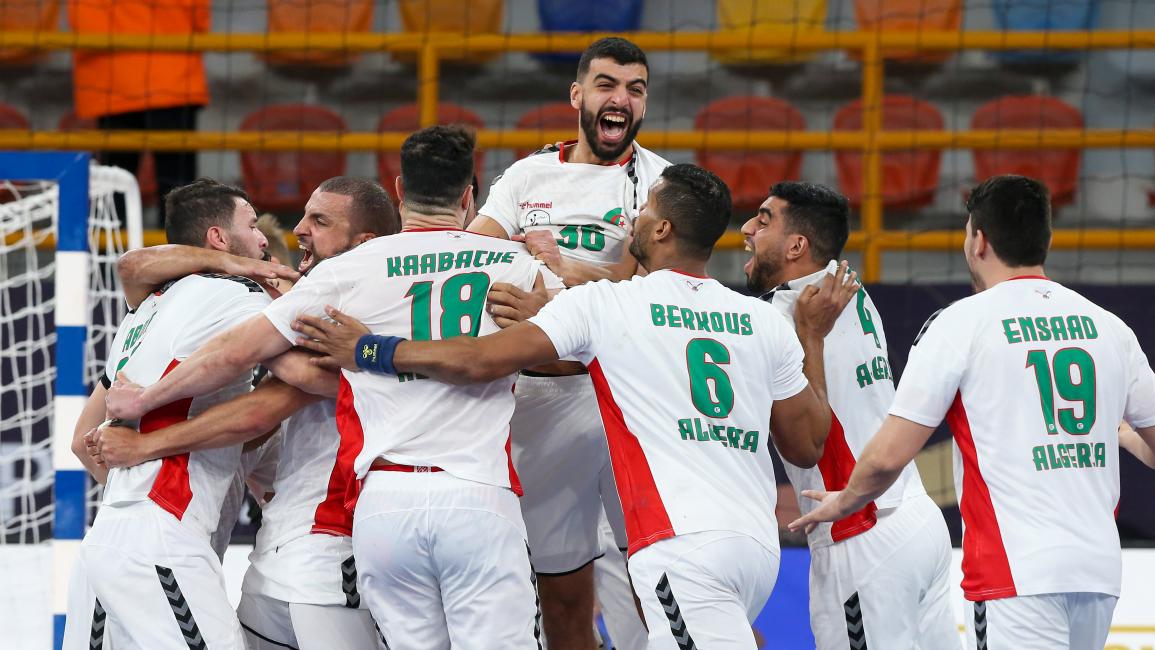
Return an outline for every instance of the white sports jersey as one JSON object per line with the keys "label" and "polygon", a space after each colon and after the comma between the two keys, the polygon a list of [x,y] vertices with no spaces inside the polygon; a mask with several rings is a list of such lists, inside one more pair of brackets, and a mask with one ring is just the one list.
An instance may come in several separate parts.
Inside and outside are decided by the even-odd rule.
{"label": "white sports jersey", "polygon": [[964,527],[963,590],[969,601],[1060,592],[1093,592],[1119,595],[1121,566],[1120,545],[1113,515],[1119,496],[1117,424],[1123,419],[1138,427],[1155,425],[1155,378],[1133,333],[1120,319],[1069,289],[1040,276],[1011,279],[955,303],[931,317],[916,340],[890,413],[932,428],[946,417],[955,439],[955,477]]}
{"label": "white sports jersey", "polygon": [[[878,430],[894,398],[894,386],[889,366],[887,343],[881,319],[864,287],[857,295],[857,299],[842,312],[824,343],[825,384],[832,413],[831,427],[821,458],[815,467],[804,469],[783,460],[785,470],[796,490],[802,515],[817,507],[818,501],[799,496],[802,490],[832,491],[844,489],[863,449]],[[893,485],[876,500],[857,512],[832,524],[824,523],[807,536],[811,548],[826,546],[869,530],[876,522],[876,510],[896,507],[906,498],[926,494],[913,461],[902,472]],[[785,315],[788,323],[793,324],[794,305],[803,288],[820,282],[837,268],[837,261],[832,261],[826,269],[789,282],[774,290],[765,298]]]}
{"label": "white sports jersey", "polygon": [[[185,277],[152,294],[122,322],[114,340],[105,379],[109,382],[119,370],[143,387],[156,382],[211,338],[261,311],[271,301],[259,285],[248,278],[203,274]],[[190,521],[208,538],[217,529],[223,500],[240,462],[241,445],[231,447],[183,454],[146,462],[130,468],[113,468],[109,472],[103,500],[104,505],[120,505],[150,499],[182,521]],[[216,404],[226,401],[248,390],[252,379],[252,368],[238,368],[236,377],[219,390],[204,396],[179,400],[160,407],[144,415],[136,426],[144,434],[192,417]]]}
{"label": "white sports jersey", "polygon": [[[504,281],[529,291],[540,271],[548,288],[560,288],[561,281],[528,253],[522,244],[452,229],[410,230],[371,240],[341,255],[321,262],[294,289],[265,309],[265,315],[288,340],[297,340],[290,323],[301,313],[322,317],[328,304],[363,322],[372,332],[420,341],[490,333],[498,329],[485,307],[490,285]],[[398,464],[439,467],[461,478],[502,487],[517,487],[508,456],[508,425],[514,408],[513,375],[485,384],[454,386],[412,374],[395,376],[345,371],[335,409],[342,442],[341,454],[355,454],[355,476],[363,478],[374,460],[381,457]]]}
{"label": "white sports jersey", "polygon": [[775,515],[776,489],[767,433],[773,400],[790,398],[808,386],[802,371],[802,347],[782,315],[770,305],[731,291],[713,279],[663,270],[624,282],[599,281],[563,291],[531,319],[551,340],[560,356],[573,355],[588,366],[595,385],[623,509],[631,554],[658,540],[698,531],[733,531],[751,536],[777,553],[778,539]]}
{"label": "white sports jersey", "polygon": [[279,430],[258,448],[242,451],[239,466],[223,498],[218,526],[212,535],[210,543],[217,554],[222,560],[246,500],[246,495],[251,491],[258,503],[263,505],[265,496],[271,490],[275,479],[281,451],[281,434]]}
{"label": "white sports jersey", "polygon": [[485,204],[478,213],[491,218],[504,227],[508,236],[543,229],[553,232],[563,255],[598,264],[616,263],[620,260],[630,227],[648,196],[649,190],[670,162],[634,143],[634,155],[622,164],[606,165],[565,162],[565,150],[577,142],[572,140],[561,147],[548,147],[513,164],[493,182]]}

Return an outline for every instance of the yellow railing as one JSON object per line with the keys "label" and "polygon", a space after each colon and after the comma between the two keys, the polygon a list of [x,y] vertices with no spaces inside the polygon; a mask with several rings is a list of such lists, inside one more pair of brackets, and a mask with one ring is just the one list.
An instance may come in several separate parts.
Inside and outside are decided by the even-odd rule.
{"label": "yellow railing", "polygon": [[[1069,50],[1104,49],[1155,49],[1155,31],[1027,32],[967,31],[947,32],[816,32],[760,29],[704,32],[601,34],[493,34],[468,36],[444,33],[398,33],[300,34],[216,33],[189,35],[123,35],[58,32],[0,32],[0,46],[61,50],[73,49],[250,52],[306,49],[349,52],[417,52],[418,101],[422,126],[436,123],[441,50],[480,52],[578,52],[598,37],[622,35],[649,51],[718,51],[748,48],[775,34],[777,44],[797,50],[856,50],[861,54],[863,118],[862,131],[829,133],[772,131],[647,131],[645,144],[654,149],[779,150],[855,149],[864,154],[862,228],[852,234],[848,248],[864,251],[863,276],[869,283],[880,280],[882,251],[897,249],[941,250],[961,246],[961,231],[888,231],[883,228],[881,156],[884,151],[917,149],[1116,148],[1155,148],[1155,130],[1132,130],[882,131],[884,55],[887,50],[917,49],[931,51],[1036,49]],[[64,132],[0,130],[0,149],[139,150],[398,151],[405,135],[392,133],[196,132]],[[1155,248],[1155,229],[1055,231],[1053,248]],[[484,130],[478,133],[479,146],[487,148],[532,148],[543,142],[572,138],[572,131]],[[741,247],[741,236],[729,232],[719,244],[725,248]]]}

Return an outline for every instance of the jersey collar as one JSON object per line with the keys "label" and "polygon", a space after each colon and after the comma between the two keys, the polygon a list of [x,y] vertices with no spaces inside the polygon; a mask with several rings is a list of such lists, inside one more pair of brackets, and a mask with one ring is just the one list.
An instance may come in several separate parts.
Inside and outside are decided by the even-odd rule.
{"label": "jersey collar", "polygon": [[808,275],[785,282],[778,286],[760,295],[759,299],[769,302],[773,301],[775,294],[779,292],[792,291],[800,291],[806,287],[820,282],[827,274],[831,274],[837,270],[838,260],[831,260],[825,268]]}
{"label": "jersey collar", "polygon": [[[563,142],[558,150],[559,161],[563,164],[569,164],[565,157],[566,148],[578,144],[578,139]],[[635,141],[632,146],[631,156],[628,158],[616,163],[617,166],[624,167],[631,164],[637,157],[638,146]]]}

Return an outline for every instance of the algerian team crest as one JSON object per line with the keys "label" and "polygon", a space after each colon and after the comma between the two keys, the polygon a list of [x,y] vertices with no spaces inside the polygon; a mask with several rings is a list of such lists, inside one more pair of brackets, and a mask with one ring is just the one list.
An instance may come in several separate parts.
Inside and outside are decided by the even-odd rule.
{"label": "algerian team crest", "polygon": [[533,226],[550,224],[552,223],[550,214],[546,211],[541,209],[533,209],[526,216],[526,226]]}
{"label": "algerian team crest", "polygon": [[623,228],[627,228],[627,220],[623,213],[623,209],[619,207],[607,212],[602,218],[603,221],[617,226]]}

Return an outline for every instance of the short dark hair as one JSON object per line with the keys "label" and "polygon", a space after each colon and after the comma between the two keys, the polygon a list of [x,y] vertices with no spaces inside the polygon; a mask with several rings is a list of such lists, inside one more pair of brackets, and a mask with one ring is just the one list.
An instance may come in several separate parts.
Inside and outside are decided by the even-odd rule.
{"label": "short dark hair", "polygon": [[369,233],[379,236],[395,234],[400,230],[400,220],[395,207],[388,193],[379,183],[367,178],[347,176],[338,176],[326,180],[318,187],[318,191],[346,196],[352,198],[350,220],[354,234]]}
{"label": "short dark hair", "polygon": [[401,182],[406,203],[442,208],[453,207],[473,178],[474,150],[476,138],[472,131],[460,125],[441,125],[429,127],[415,132],[404,141],[401,151]]}
{"label": "short dark hair", "polygon": [[717,241],[725,231],[729,222],[732,208],[731,195],[727,186],[720,178],[711,172],[695,165],[682,163],[666,167],[659,177],[664,181],[655,194],[658,203],[659,215],[673,224],[675,236],[682,252],[686,254],[702,258],[709,257]]}
{"label": "short dark hair", "polygon": [[215,226],[229,229],[236,207],[236,199],[249,200],[248,195],[239,188],[223,184],[209,178],[201,178],[186,185],[172,189],[164,198],[166,215],[165,234],[169,243],[204,247],[206,231]]}
{"label": "short dark hair", "polygon": [[1050,245],[1052,232],[1050,195],[1047,187],[1036,179],[1015,175],[1000,175],[986,180],[973,189],[965,203],[969,215],[972,231],[982,231],[998,258],[1008,266],[1019,267],[1040,265],[1045,262]]}
{"label": "short dark hair", "polygon": [[636,45],[630,41],[617,37],[606,37],[598,40],[591,44],[583,53],[579,61],[577,71],[577,80],[582,80],[588,72],[592,61],[596,59],[608,58],[620,65],[639,63],[648,70],[648,62],[645,53]]}
{"label": "short dark hair", "polygon": [[814,262],[821,264],[840,257],[849,237],[849,206],[847,198],[827,186],[807,182],[785,181],[775,184],[770,190],[769,195],[783,200],[788,204],[784,212],[787,232],[800,234],[806,237],[809,243],[811,257]]}

